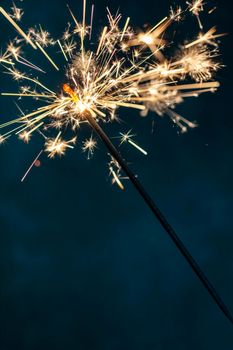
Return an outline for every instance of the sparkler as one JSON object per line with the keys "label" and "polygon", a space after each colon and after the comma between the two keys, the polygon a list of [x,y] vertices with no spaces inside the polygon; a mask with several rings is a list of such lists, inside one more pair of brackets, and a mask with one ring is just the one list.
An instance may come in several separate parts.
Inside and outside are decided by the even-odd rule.
{"label": "sparkler", "polygon": [[[37,132],[44,140],[44,149],[40,151],[22,179],[23,181],[44,151],[51,158],[64,155],[68,149],[73,149],[82,124],[88,124],[106,146],[110,154],[109,171],[113,184],[124,190],[122,170],[132,183],[210,294],[219,307],[233,324],[233,319],[229,311],[201,269],[129,167],[102,128],[100,123],[117,121],[116,110],[121,107],[138,110],[142,116],[146,116],[150,110],[161,116],[167,115],[184,133],[189,128],[195,128],[196,124],[187,120],[173,109],[186,98],[196,97],[203,93],[215,91],[220,84],[212,78],[214,74],[221,66],[217,60],[218,52],[218,39],[222,34],[216,34],[216,28],[211,28],[206,32],[202,32],[192,41],[179,46],[176,53],[168,58],[163,51],[170,44],[166,37],[166,31],[174,22],[178,22],[190,13],[197,17],[200,30],[204,29],[200,20],[200,12],[204,12],[204,4],[202,0],[187,2],[187,8],[170,9],[170,15],[145,32],[137,32],[130,27],[130,16],[121,25],[122,17],[119,13],[113,16],[107,8],[108,25],[105,26],[100,36],[95,51],[89,48],[87,42],[93,36],[94,5],[91,6],[90,25],[86,23],[87,13],[86,0],[83,1],[83,16],[80,24],[72,10],[68,8],[73,24],[69,24],[61,38],[54,39],[40,26],[25,31],[15,22],[20,20],[24,12],[13,4],[11,15],[0,6],[0,12],[20,35],[11,42],[0,58],[0,62],[6,71],[14,80],[27,82],[28,86],[20,85],[20,92],[2,92],[2,96],[10,96],[18,98],[30,98],[42,102],[41,106],[28,113],[0,125],[0,129],[8,129],[0,135],[0,144],[13,135],[15,135],[28,144],[33,134]],[[42,54],[52,69],[59,72],[60,68],[55,55],[59,49],[66,65],[66,81],[59,92],[54,91],[31,72],[42,73],[46,71],[24,58],[21,49],[26,45],[30,45],[32,49]],[[129,132],[120,134],[120,143],[127,143],[145,155],[146,151],[132,139],[133,135]],[[82,150],[87,153],[88,160],[93,155],[97,142],[92,136],[82,142]],[[64,135],[68,126],[74,135],[66,141]],[[49,48],[54,48],[52,55],[49,54]]]}

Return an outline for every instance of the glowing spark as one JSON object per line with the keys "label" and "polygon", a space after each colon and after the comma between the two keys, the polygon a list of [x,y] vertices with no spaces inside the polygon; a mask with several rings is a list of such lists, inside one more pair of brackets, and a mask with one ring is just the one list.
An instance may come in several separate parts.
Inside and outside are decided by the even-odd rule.
{"label": "glowing spark", "polygon": [[216,28],[214,27],[207,32],[203,34],[204,33],[200,33],[197,39],[190,43],[186,45],[185,44],[185,48],[189,48],[196,45],[203,44],[209,44],[207,45],[218,47],[218,45],[215,40],[215,39],[223,36],[226,34],[215,34],[216,32]]}
{"label": "glowing spark", "polygon": [[173,20],[178,22],[182,20],[182,14],[183,12],[180,6],[179,6],[175,9],[174,10],[171,6],[170,11],[170,18]]}
{"label": "glowing spark", "polygon": [[87,158],[90,159],[93,155],[95,149],[96,149],[97,142],[91,135],[91,137],[83,142],[83,145],[82,150],[85,152],[87,152]]}
{"label": "glowing spark", "polygon": [[217,8],[218,7],[214,7],[208,11],[208,14],[212,14]]}
{"label": "glowing spark", "polygon": [[204,6],[203,0],[194,0],[190,3],[191,2],[187,2],[187,3],[189,7],[189,11],[193,13],[194,15],[198,16],[200,12],[204,10],[203,6]]}
{"label": "glowing spark", "polygon": [[13,1],[13,6],[11,8],[13,12],[14,13],[10,16],[14,19],[18,21],[20,21],[21,20],[24,13],[22,9],[16,7],[15,3]]}
{"label": "glowing spark", "polygon": [[41,26],[39,26],[39,30],[34,28],[29,29],[29,37],[31,37],[34,41],[38,43],[43,47],[53,46],[55,43],[55,42],[51,37],[49,32],[45,30],[43,30]]}
{"label": "glowing spark", "polygon": [[0,144],[1,144],[5,143],[6,139],[10,137],[10,134],[8,137],[3,135],[0,135]]}
{"label": "glowing spark", "polygon": [[218,62],[214,62],[213,59],[217,55],[215,51],[208,50],[206,47],[195,46],[183,51],[183,56],[180,61],[183,67],[185,73],[191,76],[195,81],[200,82],[210,80],[213,72],[218,70],[220,68],[220,64]]}
{"label": "glowing spark", "polygon": [[73,55],[73,53],[76,49],[76,45],[73,40],[73,38],[69,41],[67,40],[64,45],[64,49],[65,53],[67,53],[68,54],[71,59]]}
{"label": "glowing spark", "polygon": [[200,15],[200,12],[204,11],[204,4],[203,0],[194,0],[191,2],[187,2],[190,13],[191,12],[196,16],[199,24],[200,29],[203,29],[202,22],[201,24],[199,13]]}
{"label": "glowing spark", "polygon": [[2,55],[0,55],[0,64],[5,63],[3,64],[8,64],[14,66],[15,64],[10,58],[11,55],[7,52]]}
{"label": "glowing spark", "polygon": [[56,154],[57,155],[61,156],[64,155],[67,148],[75,148],[71,145],[76,143],[76,137],[68,141],[62,140],[61,136],[61,132],[60,131],[55,139],[48,139],[45,144],[45,152],[47,152],[49,157],[50,158],[54,158]]}
{"label": "glowing spark", "polygon": [[1,6],[0,8],[0,13],[2,13],[2,14],[12,25],[18,32],[26,41],[28,43],[35,49],[37,49],[36,46],[31,40],[28,36],[17,24],[10,16]]}
{"label": "glowing spark", "polygon": [[122,176],[121,175],[121,168],[117,161],[112,157],[111,156],[111,160],[108,165],[109,165],[109,173],[111,177],[112,175],[112,184],[114,184],[116,183],[121,190],[124,190],[124,186],[121,181]]}
{"label": "glowing spark", "polygon": [[9,53],[16,59],[18,59],[19,53],[20,55],[21,47],[18,46],[18,47],[14,45],[13,41],[12,43],[11,41],[7,47],[7,53]]}
{"label": "glowing spark", "polygon": [[124,37],[126,31],[130,21],[130,17],[127,18],[127,19],[124,27],[121,35],[120,41],[122,41]]}
{"label": "glowing spark", "polygon": [[99,40],[99,45],[97,50],[97,54],[96,52],[97,56],[98,56],[104,42],[106,36],[107,30],[109,28],[105,27],[104,27],[101,37],[100,42]]}
{"label": "glowing spark", "polygon": [[27,144],[28,144],[31,138],[31,134],[29,132],[25,131],[21,132],[20,131],[19,138],[19,139],[26,143]]}
{"label": "glowing spark", "polygon": [[149,154],[142,148],[132,140],[132,137],[136,136],[132,134],[131,135],[131,130],[129,131],[128,132],[124,134],[125,133],[120,133],[121,137],[121,142],[120,144],[126,143],[127,142],[138,150],[145,155]]}
{"label": "glowing spark", "polygon": [[85,22],[86,16],[86,0],[83,0],[83,28],[85,32],[85,26],[86,26]]}
{"label": "glowing spark", "polygon": [[198,125],[195,123],[189,121],[183,117],[179,115],[179,114],[168,108],[167,113],[170,117],[173,122],[180,127],[182,133],[186,133],[188,129],[188,127],[191,128],[196,128]]}
{"label": "glowing spark", "polygon": [[78,102],[78,98],[77,95],[68,84],[64,84],[63,87],[63,91],[69,95],[72,99],[74,102]]}
{"label": "glowing spark", "polygon": [[60,48],[66,61],[68,62],[68,59],[63,47],[59,39],[58,41],[57,41]]}
{"label": "glowing spark", "polygon": [[92,5],[91,12],[91,16],[90,29],[89,36],[89,40],[91,40],[93,27],[93,23],[94,11],[94,5]]}

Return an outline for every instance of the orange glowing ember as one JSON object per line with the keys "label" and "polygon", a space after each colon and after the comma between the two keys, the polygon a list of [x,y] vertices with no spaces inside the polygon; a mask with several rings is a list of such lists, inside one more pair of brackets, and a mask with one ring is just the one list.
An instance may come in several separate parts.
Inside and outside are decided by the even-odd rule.
{"label": "orange glowing ember", "polygon": [[74,102],[78,102],[78,97],[77,95],[71,87],[67,84],[63,84],[63,91],[67,94],[72,98]]}

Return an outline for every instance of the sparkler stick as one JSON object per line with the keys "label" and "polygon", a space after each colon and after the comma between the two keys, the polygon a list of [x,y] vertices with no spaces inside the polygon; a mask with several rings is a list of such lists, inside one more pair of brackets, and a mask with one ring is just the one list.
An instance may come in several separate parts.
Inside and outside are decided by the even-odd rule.
{"label": "sparkler stick", "polygon": [[147,205],[151,210],[160,223],[174,243],[180,252],[184,257],[194,272],[200,280],[215,302],[224,314],[229,320],[233,325],[233,317],[230,312],[228,308],[224,303],[220,296],[212,284],[206,276],[199,265],[189,252],[186,247],[167,220],[148,193],[146,191],[138,179],[131,170],[127,164],[118,151],[112,143],[101,127],[92,116],[89,112],[85,116],[94,131],[103,142],[109,151],[113,158],[117,161],[132,183]]}

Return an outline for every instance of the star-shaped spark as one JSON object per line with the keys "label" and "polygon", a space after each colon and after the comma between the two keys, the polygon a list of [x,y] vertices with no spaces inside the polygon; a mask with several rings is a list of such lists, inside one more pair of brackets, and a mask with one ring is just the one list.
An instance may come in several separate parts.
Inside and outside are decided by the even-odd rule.
{"label": "star-shaped spark", "polygon": [[82,151],[87,152],[87,159],[91,159],[92,155],[93,157],[94,151],[97,147],[97,141],[93,138],[92,134],[90,138],[85,140],[83,143]]}
{"label": "star-shaped spark", "polygon": [[129,143],[130,145],[134,147],[138,150],[145,155],[149,154],[146,152],[148,151],[146,151],[131,139],[136,136],[135,134],[131,134],[132,130],[130,130],[126,133],[121,133],[120,131],[120,138],[121,140],[120,145],[122,145],[124,143]]}

